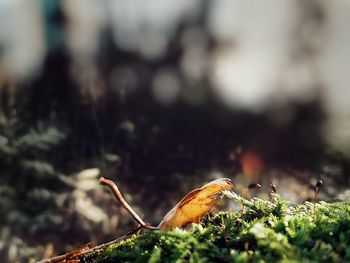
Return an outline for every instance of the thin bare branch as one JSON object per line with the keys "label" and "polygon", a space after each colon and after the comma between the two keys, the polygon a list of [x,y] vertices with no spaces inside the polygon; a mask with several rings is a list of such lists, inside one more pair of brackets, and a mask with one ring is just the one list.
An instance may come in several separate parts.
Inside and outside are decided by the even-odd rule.
{"label": "thin bare branch", "polygon": [[105,177],[101,177],[100,180],[100,184],[107,185],[111,190],[115,197],[120,203],[131,215],[142,227],[150,230],[155,230],[160,228],[152,226],[151,226],[145,223],[139,216],[130,206],[124,198],[121,193],[119,189],[116,184],[112,181],[104,178]]}

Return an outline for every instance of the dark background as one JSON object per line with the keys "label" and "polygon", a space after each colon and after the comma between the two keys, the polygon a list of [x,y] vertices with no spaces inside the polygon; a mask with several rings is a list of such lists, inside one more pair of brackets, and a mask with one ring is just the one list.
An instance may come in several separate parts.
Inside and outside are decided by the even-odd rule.
{"label": "dark background", "polygon": [[272,0],[263,3],[239,1],[137,1],[4,1],[0,3],[0,256],[4,262],[27,262],[61,253],[89,242],[101,243],[117,237],[134,226],[129,216],[114,200],[107,190],[98,185],[98,177],[104,176],[117,182],[126,198],[146,221],[156,225],[170,208],[192,189],[216,178],[229,177],[235,182],[237,192],[241,194],[250,182],[262,182],[263,188],[251,194],[268,198],[270,181],[276,184],[280,195],[294,203],[313,199],[313,193],[308,186],[322,178],[325,184],[320,195],[321,200],[349,199],[350,111],[349,101],[350,33],[348,27],[350,7],[346,2],[306,1],[289,1],[278,3]]}

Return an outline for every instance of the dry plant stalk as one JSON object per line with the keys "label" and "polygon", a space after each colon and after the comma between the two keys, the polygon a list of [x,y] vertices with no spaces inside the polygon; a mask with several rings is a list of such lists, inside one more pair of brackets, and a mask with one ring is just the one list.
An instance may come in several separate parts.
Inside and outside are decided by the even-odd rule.
{"label": "dry plant stalk", "polygon": [[115,197],[120,203],[131,215],[135,220],[141,226],[141,230],[143,228],[150,230],[154,230],[159,229],[158,227],[150,226],[151,225],[145,223],[140,217],[130,206],[124,198],[121,193],[119,189],[116,184],[112,181],[104,178],[105,177],[101,177],[100,180],[100,184],[107,185],[111,190]]}

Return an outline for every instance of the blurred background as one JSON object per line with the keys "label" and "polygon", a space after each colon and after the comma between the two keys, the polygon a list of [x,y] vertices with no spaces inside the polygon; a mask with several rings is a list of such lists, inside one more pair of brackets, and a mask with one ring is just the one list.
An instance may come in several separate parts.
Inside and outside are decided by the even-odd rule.
{"label": "blurred background", "polygon": [[273,182],[282,196],[294,203],[313,199],[313,191],[309,186],[321,178],[325,182],[320,194],[320,200],[341,200],[350,198],[350,96],[350,2],[345,0],[278,1],[210,0],[144,0],[61,0],[0,0],[0,257],[3,262],[30,262],[62,253],[88,242],[101,243],[112,239],[132,228],[135,224],[130,217],[114,200],[108,190],[98,185],[98,177],[104,176],[117,182],[128,201],[146,221],[156,225],[170,208],[192,189],[216,178],[229,177],[236,183],[235,191],[241,194],[250,182],[261,182],[262,188],[250,194],[269,199],[269,183]]}

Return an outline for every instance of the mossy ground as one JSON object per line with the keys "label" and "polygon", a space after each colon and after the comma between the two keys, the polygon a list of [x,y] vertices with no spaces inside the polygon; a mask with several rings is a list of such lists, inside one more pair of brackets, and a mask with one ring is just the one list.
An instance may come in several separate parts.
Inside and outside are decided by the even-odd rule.
{"label": "mossy ground", "polygon": [[245,208],[244,212],[221,212],[214,215],[209,215],[199,224],[193,225],[188,231],[176,229],[175,231],[146,231],[140,235],[135,235],[124,241],[111,245],[97,252],[86,255],[82,261],[87,262],[350,262],[350,203],[346,202],[338,203],[331,203],[321,202],[316,204],[308,202],[295,206],[290,206],[276,195],[272,202],[255,198],[249,201],[226,192],[228,197],[239,203],[244,204]]}

